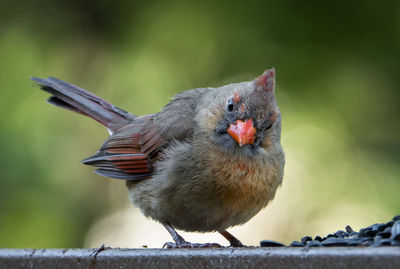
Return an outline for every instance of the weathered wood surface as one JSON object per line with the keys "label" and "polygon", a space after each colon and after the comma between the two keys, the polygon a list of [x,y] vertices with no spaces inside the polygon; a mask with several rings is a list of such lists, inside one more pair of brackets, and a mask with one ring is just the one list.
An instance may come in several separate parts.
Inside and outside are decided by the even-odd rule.
{"label": "weathered wood surface", "polygon": [[335,268],[400,268],[400,247],[383,247],[379,248],[357,247],[351,248],[347,247],[337,248],[296,248],[283,247],[279,248],[252,248],[234,249],[230,248],[222,249],[106,249],[102,250],[90,249],[0,249],[0,268],[61,268],[192,268],[320,268],[324,269]]}

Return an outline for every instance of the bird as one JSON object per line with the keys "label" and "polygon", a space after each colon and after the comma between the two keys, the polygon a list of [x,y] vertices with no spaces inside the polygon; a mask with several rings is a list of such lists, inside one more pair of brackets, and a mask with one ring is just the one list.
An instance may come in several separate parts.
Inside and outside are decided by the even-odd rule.
{"label": "bird", "polygon": [[227,231],[228,228],[246,223],[271,201],[282,182],[285,162],[285,156],[281,144],[281,114],[275,97],[275,68],[270,68],[252,80],[215,87],[197,88],[178,93],[157,113],[148,115],[136,116],[75,85],[52,77],[45,78],[31,77],[37,87],[51,94],[46,102],[92,118],[108,128],[110,135],[95,153],[81,162],[94,167],[98,175],[125,180],[131,203],[142,211],[144,215],[162,224],[170,234],[174,242],[166,242],[163,247],[170,248],[190,248],[223,247],[215,243],[192,243],[185,240],[176,230],[181,230],[189,232],[218,232],[229,241],[231,247],[244,247],[241,241]]}

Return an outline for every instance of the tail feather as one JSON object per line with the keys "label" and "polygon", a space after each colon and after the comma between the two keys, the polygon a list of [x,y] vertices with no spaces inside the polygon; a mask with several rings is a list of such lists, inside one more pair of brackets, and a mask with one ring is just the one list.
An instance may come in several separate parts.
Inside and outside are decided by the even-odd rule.
{"label": "tail feather", "polygon": [[135,117],[135,116],[115,106],[101,98],[85,90],[74,85],[58,79],[50,77],[46,79],[37,78],[37,77],[30,78],[37,83],[41,89],[53,95],[48,100],[49,103],[91,117],[113,131],[117,130],[131,122]]}

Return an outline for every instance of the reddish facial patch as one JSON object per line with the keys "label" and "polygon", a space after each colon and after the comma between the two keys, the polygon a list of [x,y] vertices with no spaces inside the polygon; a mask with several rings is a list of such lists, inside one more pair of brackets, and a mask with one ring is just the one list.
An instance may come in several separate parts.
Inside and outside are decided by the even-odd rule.
{"label": "reddish facial patch", "polygon": [[274,112],[273,110],[273,114],[272,112],[270,116],[270,120],[271,122],[275,122],[275,121],[278,117],[280,113],[279,110],[275,110]]}
{"label": "reddish facial patch", "polygon": [[234,102],[236,103],[240,102],[241,98],[240,94],[236,91],[234,93]]}
{"label": "reddish facial patch", "polygon": [[256,131],[256,128],[254,127],[252,119],[250,119],[244,122],[241,120],[237,120],[235,124],[231,124],[228,129],[227,132],[238,142],[239,146],[242,146],[246,144],[250,144],[254,143]]}

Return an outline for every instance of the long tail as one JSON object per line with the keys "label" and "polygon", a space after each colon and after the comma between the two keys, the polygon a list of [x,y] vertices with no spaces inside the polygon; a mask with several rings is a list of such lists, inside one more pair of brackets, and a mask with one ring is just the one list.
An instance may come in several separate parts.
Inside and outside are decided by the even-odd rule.
{"label": "long tail", "polygon": [[97,96],[85,90],[74,85],[55,78],[50,77],[46,79],[36,78],[38,77],[31,77],[33,81],[37,82],[41,89],[52,94],[52,95],[47,101],[51,104],[71,110],[90,117],[99,122],[114,132],[132,121],[135,117],[135,116],[117,107]]}

